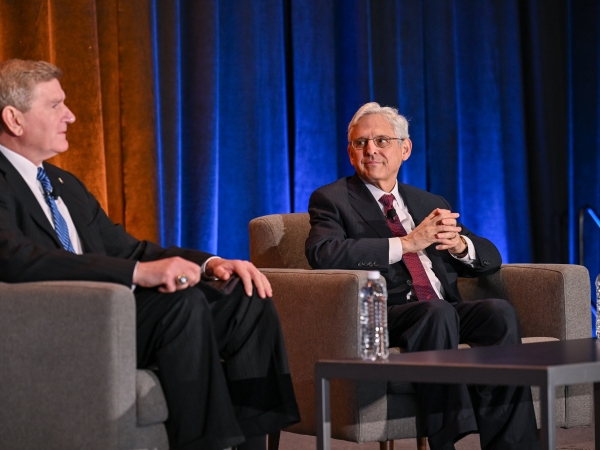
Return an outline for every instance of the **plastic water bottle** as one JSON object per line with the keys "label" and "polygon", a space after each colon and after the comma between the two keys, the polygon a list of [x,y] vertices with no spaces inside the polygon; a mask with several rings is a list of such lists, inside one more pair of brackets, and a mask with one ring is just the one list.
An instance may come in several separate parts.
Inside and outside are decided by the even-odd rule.
{"label": "plastic water bottle", "polygon": [[367,275],[368,280],[365,286],[362,287],[359,293],[360,305],[361,347],[361,355],[364,360],[370,361],[387,359],[389,355],[389,342],[387,322],[387,292],[386,288],[380,281],[380,275],[379,271],[369,271]]}

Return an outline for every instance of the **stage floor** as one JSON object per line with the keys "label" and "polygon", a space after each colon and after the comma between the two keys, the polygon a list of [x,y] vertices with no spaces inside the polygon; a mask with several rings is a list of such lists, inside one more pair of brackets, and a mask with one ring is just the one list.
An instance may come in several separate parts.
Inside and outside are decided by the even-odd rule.
{"label": "stage floor", "polygon": [[[577,427],[569,429],[557,428],[558,450],[594,450],[594,427]],[[313,436],[308,436],[282,432],[279,450],[312,450],[316,449],[316,438]],[[379,443],[371,443],[359,444],[332,439],[332,450],[379,450]],[[480,450],[479,439],[478,435],[471,435],[456,443],[456,450]],[[394,450],[416,450],[416,440],[412,439],[408,440],[397,440],[394,444]]]}

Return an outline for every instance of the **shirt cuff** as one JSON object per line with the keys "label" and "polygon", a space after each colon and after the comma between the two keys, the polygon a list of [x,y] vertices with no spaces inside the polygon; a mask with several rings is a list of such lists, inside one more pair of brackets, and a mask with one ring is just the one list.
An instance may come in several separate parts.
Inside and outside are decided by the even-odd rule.
{"label": "shirt cuff", "polygon": [[218,256],[212,256],[205,260],[201,266],[201,279],[207,281],[212,281],[217,280],[220,278],[214,276],[210,277],[205,274],[206,268],[207,263],[211,260],[217,258],[221,258]]}
{"label": "shirt cuff", "polygon": [[474,245],[470,239],[466,236],[462,235],[462,236],[465,240],[467,244],[468,250],[467,254],[464,257],[460,258],[453,254],[451,254],[454,258],[464,263],[473,267],[475,259],[476,259],[476,253]]}
{"label": "shirt cuff", "polygon": [[403,256],[403,247],[401,239],[398,236],[393,238],[389,238],[389,264],[393,264],[401,260]]}

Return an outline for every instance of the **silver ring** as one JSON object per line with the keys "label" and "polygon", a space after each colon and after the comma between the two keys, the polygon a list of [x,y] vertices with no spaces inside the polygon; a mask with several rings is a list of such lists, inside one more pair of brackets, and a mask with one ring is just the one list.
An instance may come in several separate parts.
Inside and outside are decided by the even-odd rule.
{"label": "silver ring", "polygon": [[177,280],[180,285],[184,285],[188,283],[188,280],[186,275],[184,274],[182,274],[177,277]]}

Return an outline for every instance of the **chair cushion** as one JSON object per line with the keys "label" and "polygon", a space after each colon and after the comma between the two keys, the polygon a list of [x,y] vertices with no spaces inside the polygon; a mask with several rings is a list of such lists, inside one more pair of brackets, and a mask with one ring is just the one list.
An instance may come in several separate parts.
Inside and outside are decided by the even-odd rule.
{"label": "chair cushion", "polygon": [[154,373],[148,370],[136,370],[136,395],[137,417],[137,426],[144,426],[165,422],[168,416],[168,411],[166,401],[158,379]]}

